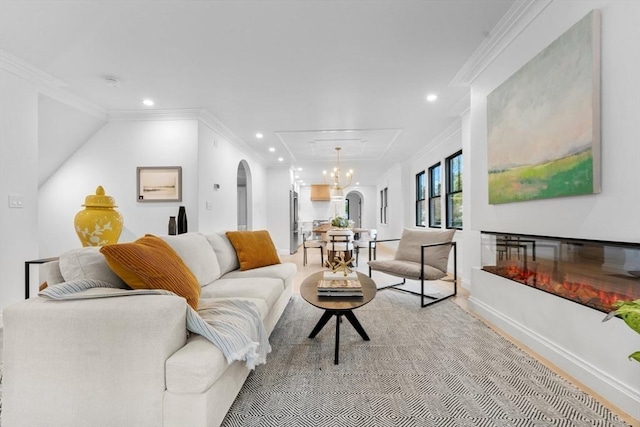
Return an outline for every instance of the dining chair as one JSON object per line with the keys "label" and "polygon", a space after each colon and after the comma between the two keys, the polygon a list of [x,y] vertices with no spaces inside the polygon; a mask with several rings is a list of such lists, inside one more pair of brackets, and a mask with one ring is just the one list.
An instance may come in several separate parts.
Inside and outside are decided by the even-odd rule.
{"label": "dining chair", "polygon": [[324,265],[324,249],[326,245],[326,241],[318,238],[313,238],[313,230],[308,230],[303,232],[303,266],[306,266],[307,262],[307,250],[313,248],[320,249],[321,261],[321,265]]}

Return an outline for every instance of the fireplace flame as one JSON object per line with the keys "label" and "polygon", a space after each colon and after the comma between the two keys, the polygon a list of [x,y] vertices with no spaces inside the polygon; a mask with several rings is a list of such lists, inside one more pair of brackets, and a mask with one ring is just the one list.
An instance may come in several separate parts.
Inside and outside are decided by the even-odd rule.
{"label": "fireplace flame", "polygon": [[[543,271],[534,271],[530,269],[526,269],[514,264],[502,266],[484,266],[484,270],[529,286],[546,291],[564,298],[568,299],[604,312],[609,312],[614,310],[613,304],[619,300],[627,301],[637,299],[638,295],[634,296],[634,289],[630,283],[627,289],[605,290],[609,287],[609,283],[603,283],[570,280],[566,274],[559,280],[554,279],[554,275]],[[640,289],[635,288],[637,294]]]}

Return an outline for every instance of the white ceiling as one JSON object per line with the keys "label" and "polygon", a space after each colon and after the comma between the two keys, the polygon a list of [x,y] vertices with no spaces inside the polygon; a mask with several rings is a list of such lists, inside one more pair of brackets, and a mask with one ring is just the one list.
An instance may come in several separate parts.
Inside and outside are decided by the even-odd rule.
{"label": "white ceiling", "polygon": [[[149,109],[140,103],[147,96],[156,102],[152,109],[207,109],[269,164],[302,167],[301,178],[307,183],[322,182],[320,171],[335,164],[335,146],[342,146],[341,162],[356,171],[355,179],[363,185],[374,183],[377,176],[393,164],[407,160],[454,122],[456,106],[465,105],[468,88],[448,86],[451,80],[511,6],[512,0],[282,0],[226,1],[98,0],[72,1],[0,0],[0,49],[66,83],[65,90],[110,112]],[[48,133],[41,136],[41,145],[58,146],[72,142]],[[59,162],[60,150],[47,149],[44,161]],[[106,85],[104,76],[114,76],[122,82],[118,88]],[[437,103],[425,102],[427,93],[437,93]],[[97,124],[93,123],[77,134],[90,134]],[[257,131],[265,136],[257,140]]]}

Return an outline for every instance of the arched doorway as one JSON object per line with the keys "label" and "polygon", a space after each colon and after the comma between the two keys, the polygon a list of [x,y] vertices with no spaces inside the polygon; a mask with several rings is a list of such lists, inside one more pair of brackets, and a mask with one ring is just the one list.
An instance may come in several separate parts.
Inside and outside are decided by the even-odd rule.
{"label": "arched doorway", "polygon": [[249,166],[245,160],[241,160],[238,166],[237,173],[237,230],[252,230],[252,185],[251,174]]}
{"label": "arched doorway", "polygon": [[354,222],[354,228],[361,228],[362,226],[363,199],[363,195],[358,191],[351,191],[346,195],[345,200],[346,205],[345,207],[345,211],[348,212],[348,218]]}

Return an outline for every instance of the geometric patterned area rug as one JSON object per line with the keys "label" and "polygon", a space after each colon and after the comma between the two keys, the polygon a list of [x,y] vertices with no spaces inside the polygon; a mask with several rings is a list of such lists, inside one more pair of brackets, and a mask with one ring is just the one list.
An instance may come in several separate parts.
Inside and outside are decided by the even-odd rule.
{"label": "geometric patterned area rug", "polygon": [[424,308],[419,307],[419,297],[392,290],[379,291],[372,302],[354,311],[371,340],[364,342],[346,319],[340,326],[340,365],[334,365],[335,316],[314,339],[307,338],[323,311],[305,302],[298,294],[294,296],[270,337],[273,350],[267,357],[267,363],[252,371],[223,422],[222,426],[435,426],[509,426],[629,426],[600,403],[562,378],[449,300]]}

